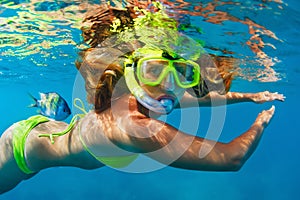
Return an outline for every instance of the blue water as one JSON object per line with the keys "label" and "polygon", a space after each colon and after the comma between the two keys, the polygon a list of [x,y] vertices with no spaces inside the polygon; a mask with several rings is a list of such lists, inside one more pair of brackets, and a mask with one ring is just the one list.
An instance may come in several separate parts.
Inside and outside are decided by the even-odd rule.
{"label": "blue water", "polygon": [[[270,67],[276,71],[274,77],[258,75],[268,67],[259,65],[260,61],[245,43],[251,36],[248,27],[240,21],[226,20],[220,24],[209,22],[202,16],[189,16],[192,23],[202,28],[203,34],[199,35],[188,33],[193,37],[198,37],[206,42],[206,46],[213,46],[235,52],[234,56],[242,60],[240,66],[242,73],[233,83],[232,91],[249,92],[255,92],[268,90],[283,93],[287,97],[285,103],[273,102],[259,105],[248,103],[227,106],[226,120],[220,141],[228,141],[240,134],[248,128],[261,110],[269,108],[272,104],[276,106],[276,113],[271,123],[267,129],[256,151],[239,172],[208,172],[181,170],[169,167],[150,173],[136,174],[120,172],[107,167],[90,171],[67,167],[60,167],[44,170],[31,179],[24,181],[14,189],[0,196],[0,200],[47,199],[65,200],[70,199],[218,199],[258,199],[270,199],[274,200],[289,199],[300,199],[299,189],[300,169],[299,143],[300,139],[298,126],[299,114],[299,93],[300,19],[300,4],[298,0],[272,1],[265,3],[261,1],[240,1],[234,0],[234,4],[222,5],[218,6],[215,10],[227,12],[240,20],[249,19],[271,31],[276,35],[277,39],[261,34],[262,41],[270,44],[261,49],[275,63]],[[81,1],[74,1],[73,4],[62,1],[48,1],[42,4],[32,0],[18,1],[1,0],[0,11],[0,108],[1,114],[0,133],[13,123],[35,114],[37,110],[26,107],[32,102],[26,93],[36,95],[40,92],[55,91],[63,95],[66,100],[71,104],[74,81],[77,73],[74,64],[81,41],[78,23],[81,17],[79,11],[75,9]],[[201,118],[201,125],[209,121],[209,115],[205,111]],[[51,19],[43,15],[53,12],[59,17]],[[205,5],[212,1],[189,1],[196,5],[201,3]],[[206,49],[217,54],[223,54],[220,50]],[[206,129],[200,127],[199,134]],[[7,2],[15,2],[8,6]],[[61,15],[63,10],[65,15]]]}

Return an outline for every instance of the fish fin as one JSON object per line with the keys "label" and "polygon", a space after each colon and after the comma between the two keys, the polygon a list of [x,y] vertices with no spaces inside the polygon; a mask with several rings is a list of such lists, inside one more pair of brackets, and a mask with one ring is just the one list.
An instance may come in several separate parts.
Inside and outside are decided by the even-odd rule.
{"label": "fish fin", "polygon": [[28,107],[38,107],[37,102],[38,104],[38,101],[34,96],[29,93],[27,94],[36,102],[27,106]]}

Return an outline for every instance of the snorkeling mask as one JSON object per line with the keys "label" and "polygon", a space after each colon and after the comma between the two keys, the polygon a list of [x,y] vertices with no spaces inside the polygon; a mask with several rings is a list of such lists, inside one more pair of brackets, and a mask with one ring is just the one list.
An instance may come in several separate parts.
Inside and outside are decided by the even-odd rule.
{"label": "snorkeling mask", "polygon": [[172,73],[176,83],[179,87],[186,88],[190,88],[195,86],[199,84],[200,78],[200,66],[196,63],[192,61],[181,58],[174,58],[168,59],[167,57],[163,57],[164,53],[163,51],[159,51],[149,50],[143,53],[145,55],[151,55],[149,56],[145,56],[136,62],[133,61],[136,56],[139,55],[140,51],[146,51],[141,49],[137,49],[134,53],[132,57],[127,59],[124,64],[125,66],[124,72],[126,84],[131,92],[143,106],[154,112],[162,114],[167,114],[171,112],[175,106],[175,102],[169,99],[165,99],[157,100],[150,97],[141,87],[139,83],[142,83],[151,86],[156,86],[160,84],[167,77],[169,73]]}
{"label": "snorkeling mask", "polygon": [[139,60],[137,64],[137,77],[140,82],[150,86],[156,86],[160,84],[166,77],[170,73],[172,73],[178,86],[185,88],[190,88],[197,85],[200,79],[200,66],[196,63],[191,61],[187,61],[183,59],[172,60],[162,57],[152,56],[148,56],[150,57],[145,57]]}

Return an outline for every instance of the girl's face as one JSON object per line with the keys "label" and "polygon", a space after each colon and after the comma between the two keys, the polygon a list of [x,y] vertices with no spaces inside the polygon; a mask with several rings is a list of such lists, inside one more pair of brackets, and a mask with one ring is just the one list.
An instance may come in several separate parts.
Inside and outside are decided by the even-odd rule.
{"label": "girl's face", "polygon": [[129,61],[125,63],[125,77],[127,85],[132,93],[143,106],[156,113],[170,113],[179,103],[184,95],[186,88],[191,88],[199,83],[200,75],[200,66],[196,63],[190,60],[186,60],[178,57],[174,58],[170,56],[166,56],[161,50],[140,58],[135,62]]}

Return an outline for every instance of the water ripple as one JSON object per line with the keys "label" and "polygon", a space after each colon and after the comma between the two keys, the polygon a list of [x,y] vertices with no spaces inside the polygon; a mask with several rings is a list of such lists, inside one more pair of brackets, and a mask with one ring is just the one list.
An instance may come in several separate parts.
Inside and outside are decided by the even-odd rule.
{"label": "water ripple", "polygon": [[[233,57],[239,59],[239,77],[246,80],[269,81],[277,81],[285,77],[281,60],[283,55],[279,48],[294,41],[287,37],[279,26],[284,26],[286,31],[298,37],[298,32],[292,27],[285,24],[285,18],[299,24],[299,19],[286,13],[291,12],[299,13],[282,0],[227,1],[208,0],[196,1],[178,0],[168,1],[162,0],[170,15],[183,23],[190,23],[195,27],[202,29],[200,33],[193,30],[186,30],[186,34],[196,39],[204,40],[207,51],[214,54]],[[11,60],[23,61],[33,66],[39,71],[41,67],[50,67],[55,70],[58,62],[67,63],[70,69],[76,57],[76,53],[81,42],[80,31],[81,22],[86,12],[94,3],[98,3],[103,1],[63,0],[49,0],[45,1],[31,0],[2,0],[0,7],[0,58],[11,58]],[[125,1],[110,1],[112,5],[122,7],[126,4]],[[4,61],[0,59],[0,78],[5,74],[2,69]]]}

